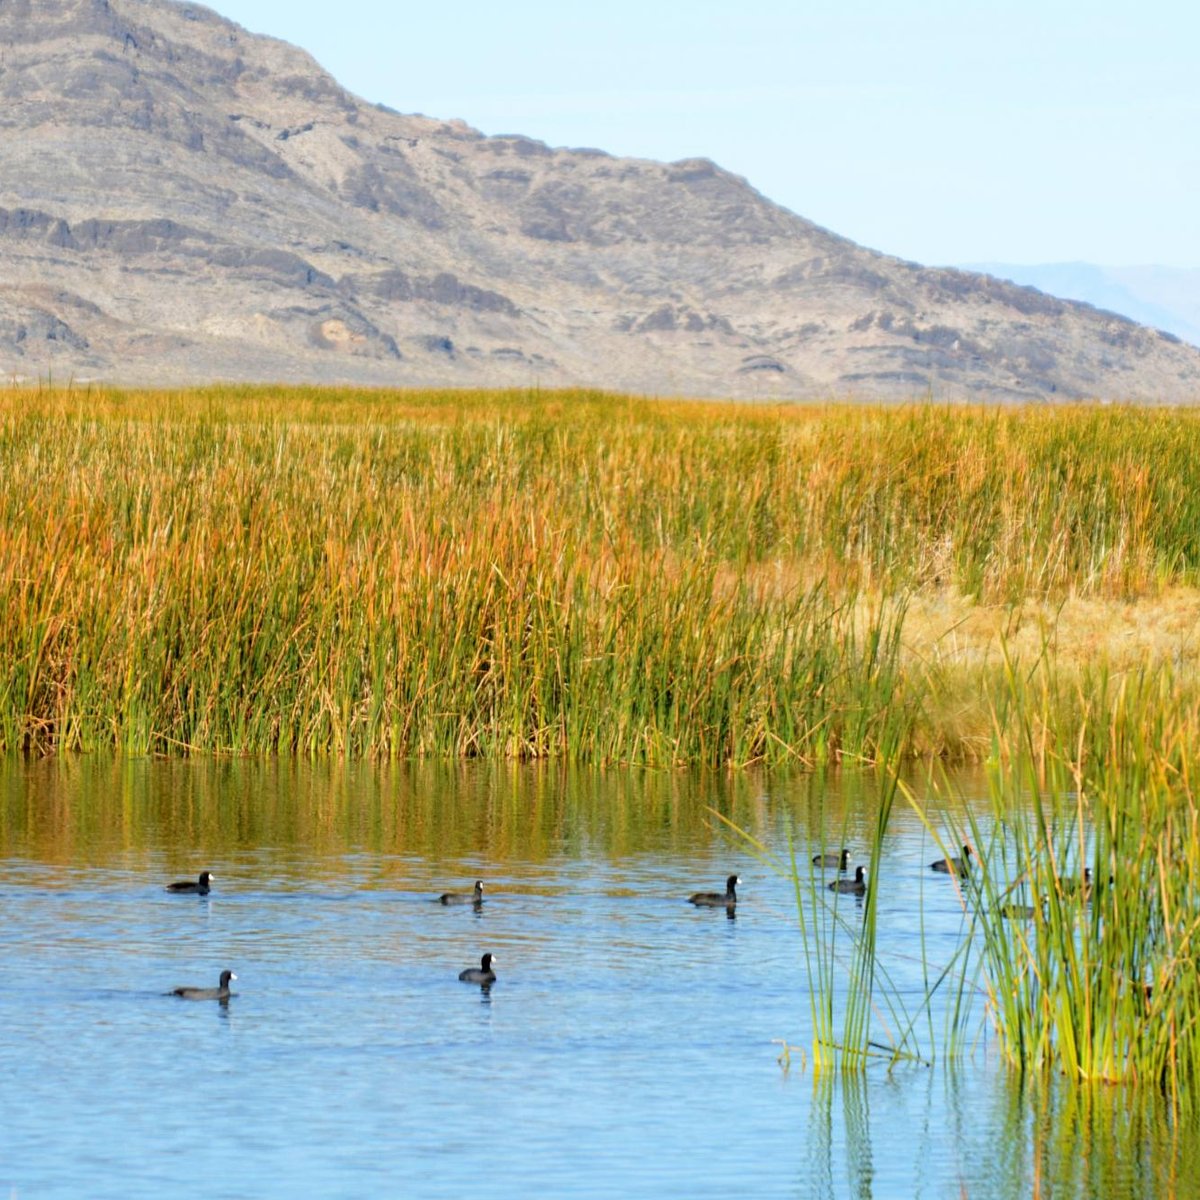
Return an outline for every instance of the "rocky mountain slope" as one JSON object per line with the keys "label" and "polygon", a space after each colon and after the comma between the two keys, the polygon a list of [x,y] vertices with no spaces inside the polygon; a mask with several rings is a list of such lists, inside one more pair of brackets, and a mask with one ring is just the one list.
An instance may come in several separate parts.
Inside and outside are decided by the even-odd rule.
{"label": "rocky mountain slope", "polygon": [[663,163],[615,158],[596,150],[556,150],[522,137],[485,137],[459,122],[398,114],[352,97],[300,49],[244,31],[204,7],[162,0],[0,0],[0,371],[9,376],[171,383],[242,379],[482,386],[583,384],[648,392],[750,397],[913,396],[1012,398],[1093,396],[1172,401],[1200,397],[1200,350],[1122,318],[967,271],[928,269],[863,249],[767,201],[742,180],[703,160]]}
{"label": "rocky mountain slope", "polygon": [[1200,348],[1200,268],[1183,268],[1148,265],[1114,267],[1081,262],[1035,264],[964,264],[965,269],[983,272],[1061,297],[1078,300],[1122,314],[1134,320],[1174,334]]}

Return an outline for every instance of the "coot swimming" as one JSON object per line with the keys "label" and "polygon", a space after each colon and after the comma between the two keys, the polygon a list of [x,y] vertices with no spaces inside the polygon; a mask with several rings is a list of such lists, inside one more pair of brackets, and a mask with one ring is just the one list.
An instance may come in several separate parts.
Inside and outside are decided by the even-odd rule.
{"label": "coot swimming", "polygon": [[733,907],[737,903],[736,886],[742,882],[738,876],[730,875],[727,880],[725,893],[707,892],[695,893],[689,897],[689,902],[696,906]]}
{"label": "coot swimming", "polygon": [[231,970],[223,970],[220,976],[219,986],[215,988],[177,987],[169,994],[191,1000],[228,1000],[232,994],[229,987],[230,981],[238,978]]}
{"label": "coot swimming", "polygon": [[865,894],[867,887],[864,877],[865,869],[862,865],[858,865],[853,879],[840,879],[833,881],[827,885],[829,889],[838,893],[861,895]]}
{"label": "coot swimming", "polygon": [[964,856],[938,860],[929,865],[932,871],[942,873],[962,874],[970,870],[971,847],[964,844],[962,848]]}
{"label": "coot swimming", "polygon": [[198,881],[180,881],[172,883],[166,886],[165,890],[172,893],[181,894],[192,894],[207,895],[210,891],[210,883],[213,877],[209,871],[204,871],[199,876]]}
{"label": "coot swimming", "polygon": [[483,885],[481,880],[476,880],[474,886],[473,894],[444,893],[439,896],[439,902],[443,905],[454,905],[469,904],[480,905],[483,901]]}
{"label": "coot swimming", "polygon": [[816,855],[812,858],[813,865],[824,867],[836,867],[840,872],[848,869],[849,850],[843,849],[839,852],[827,852]]}
{"label": "coot swimming", "polygon": [[481,960],[481,968],[471,968],[461,971],[458,977],[460,981],[485,985],[489,985],[495,982],[496,975],[493,969],[493,964],[496,960],[494,955],[490,953],[484,953]]}

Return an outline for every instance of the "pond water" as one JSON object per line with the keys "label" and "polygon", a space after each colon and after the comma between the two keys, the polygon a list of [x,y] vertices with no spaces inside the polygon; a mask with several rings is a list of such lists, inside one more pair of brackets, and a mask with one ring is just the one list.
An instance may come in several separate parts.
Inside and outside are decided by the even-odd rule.
{"label": "pond water", "polygon": [[[491,1196],[1143,1197],[1200,1195],[1200,1156],[1153,1099],[1120,1089],[1023,1088],[1000,1064],[985,1035],[962,1064],[873,1066],[855,1080],[805,1069],[811,1033],[804,951],[790,882],[766,870],[712,815],[713,808],[781,853],[791,833],[805,853],[822,847],[821,827],[863,851],[877,804],[873,779],[524,768],[61,759],[0,761],[0,1197],[133,1197],[193,1192],[207,1196],[456,1196],[484,1187]],[[914,816],[897,813],[884,852],[878,925],[881,955],[902,994],[922,995],[918,923],[931,960],[957,943],[963,918],[951,881],[927,870],[939,853]],[[182,1001],[166,993],[181,983],[213,987],[223,967],[238,974],[229,1003]],[[720,888],[731,871],[742,877],[736,914],[688,905],[690,892]],[[498,981],[487,991],[456,978],[486,951],[496,954]],[[169,896],[162,885],[210,869],[216,876],[209,896]],[[437,905],[440,891],[466,891],[478,877],[487,889],[483,907]],[[955,785],[968,802],[984,785],[966,776]],[[778,1062],[782,1040],[794,1046],[789,1070]]]}

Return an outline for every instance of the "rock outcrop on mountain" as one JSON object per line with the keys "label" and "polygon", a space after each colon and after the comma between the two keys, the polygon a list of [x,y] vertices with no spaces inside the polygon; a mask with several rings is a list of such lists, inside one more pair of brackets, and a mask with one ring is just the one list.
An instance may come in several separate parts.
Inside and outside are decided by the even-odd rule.
{"label": "rock outcrop on mountain", "polygon": [[968,270],[985,273],[1019,284],[1031,286],[1053,295],[1080,301],[1127,316],[1140,323],[1172,333],[1200,348],[1200,268],[1167,267],[1155,265],[1109,266],[1080,262],[1034,264],[961,264]]}
{"label": "rock outcrop on mountain", "polygon": [[743,180],[702,159],[665,163],[615,158],[598,150],[562,150],[519,136],[485,137],[462,123],[394,112],[351,96],[299,48],[248,32],[201,6],[160,0],[0,0],[0,371],[11,377],[173,384],[222,379],[463,386],[585,385],[653,393],[762,398],[816,397],[1111,398],[1175,402],[1200,397],[1200,350],[1126,319],[976,273],[926,268],[864,249],[768,201]]}

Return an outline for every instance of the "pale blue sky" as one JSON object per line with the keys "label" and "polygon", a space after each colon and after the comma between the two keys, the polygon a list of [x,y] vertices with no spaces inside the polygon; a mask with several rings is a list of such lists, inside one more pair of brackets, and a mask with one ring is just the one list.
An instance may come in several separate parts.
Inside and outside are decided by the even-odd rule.
{"label": "pale blue sky", "polygon": [[528,0],[416,4],[393,0],[217,0],[213,8],[248,28],[300,44],[354,93],[402,111],[461,118],[487,133],[520,132],[556,145],[600,147],[613,153],[667,160],[703,155],[742,175],[773,200],[861,244],[926,263],[1071,261],[1200,267],[1200,2],[1018,0],[992,5],[963,0],[846,0],[813,5],[799,0],[611,0],[575,4]]}

